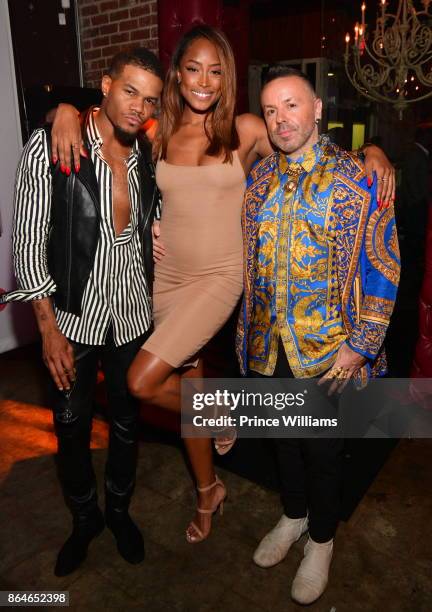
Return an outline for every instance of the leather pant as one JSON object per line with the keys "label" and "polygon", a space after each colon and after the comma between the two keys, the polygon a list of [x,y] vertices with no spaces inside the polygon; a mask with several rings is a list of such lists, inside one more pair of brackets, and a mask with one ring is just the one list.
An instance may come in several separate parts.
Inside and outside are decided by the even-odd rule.
{"label": "leather pant", "polygon": [[92,464],[90,446],[93,412],[93,405],[99,362],[104,372],[109,411],[109,443],[105,474],[106,504],[119,510],[127,510],[134,487],[137,462],[139,423],[139,410],[137,401],[129,394],[127,387],[127,371],[132,361],[145,340],[142,336],[122,346],[115,346],[111,326],[107,334],[105,346],[84,345],[70,341],[75,355],[76,380],[69,394],[58,391],[52,384],[54,425],[58,443],[57,461],[59,476],[66,501],[74,516],[88,514],[97,507],[96,479]]}

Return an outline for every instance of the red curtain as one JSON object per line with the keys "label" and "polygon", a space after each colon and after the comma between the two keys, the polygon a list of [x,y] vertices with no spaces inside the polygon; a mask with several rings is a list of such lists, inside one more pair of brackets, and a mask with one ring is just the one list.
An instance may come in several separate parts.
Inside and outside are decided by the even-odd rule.
{"label": "red curtain", "polygon": [[425,265],[425,270],[419,303],[419,337],[417,343],[411,374],[412,377],[427,378],[432,378],[432,201],[429,207],[429,216],[427,233],[426,238]]}

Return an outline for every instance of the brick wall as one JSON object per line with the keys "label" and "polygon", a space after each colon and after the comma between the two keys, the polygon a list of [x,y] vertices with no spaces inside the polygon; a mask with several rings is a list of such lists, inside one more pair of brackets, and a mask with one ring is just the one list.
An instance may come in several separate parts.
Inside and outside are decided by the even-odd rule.
{"label": "brick wall", "polygon": [[112,56],[120,50],[133,46],[144,46],[158,53],[157,0],[77,0],[80,20],[81,45],[83,58],[84,80],[85,85],[91,87],[99,87],[102,74],[107,67]]}

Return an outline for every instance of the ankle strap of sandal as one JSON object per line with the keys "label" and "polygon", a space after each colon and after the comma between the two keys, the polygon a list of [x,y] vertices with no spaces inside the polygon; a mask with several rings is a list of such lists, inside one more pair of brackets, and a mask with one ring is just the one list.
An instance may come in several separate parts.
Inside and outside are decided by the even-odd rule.
{"label": "ankle strap of sandal", "polygon": [[215,478],[215,481],[211,484],[205,487],[197,487],[197,490],[200,492],[205,492],[212,489],[213,488],[217,485],[221,483],[221,482],[217,475]]}

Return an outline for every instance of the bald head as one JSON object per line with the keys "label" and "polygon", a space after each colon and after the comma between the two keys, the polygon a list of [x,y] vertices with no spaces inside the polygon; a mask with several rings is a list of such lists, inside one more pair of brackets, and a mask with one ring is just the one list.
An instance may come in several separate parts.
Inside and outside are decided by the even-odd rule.
{"label": "bald head", "polygon": [[314,90],[307,78],[298,73],[281,76],[276,76],[265,83],[261,95],[261,101],[265,120],[271,141],[281,150],[294,158],[298,158],[318,140],[318,131],[317,120],[321,118],[322,102],[316,95]]}

